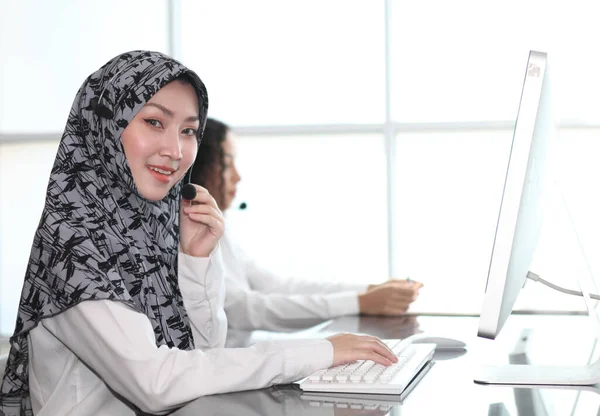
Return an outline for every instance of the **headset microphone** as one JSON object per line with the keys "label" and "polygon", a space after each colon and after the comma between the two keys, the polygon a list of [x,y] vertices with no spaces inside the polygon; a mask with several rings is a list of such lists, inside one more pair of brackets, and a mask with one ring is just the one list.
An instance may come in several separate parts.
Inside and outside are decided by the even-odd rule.
{"label": "headset microphone", "polygon": [[193,200],[196,196],[197,192],[196,189],[193,184],[189,183],[186,183],[182,188],[181,193],[183,198],[189,201]]}
{"label": "headset microphone", "polygon": [[243,202],[239,205],[239,209],[242,210],[246,209],[247,208],[247,204],[244,202]]}
{"label": "headset microphone", "polygon": [[191,201],[196,197],[197,193],[195,186],[191,183],[192,181],[192,177],[195,161],[194,159],[189,169],[183,179],[188,181],[182,188],[181,191],[182,198],[186,200]]}

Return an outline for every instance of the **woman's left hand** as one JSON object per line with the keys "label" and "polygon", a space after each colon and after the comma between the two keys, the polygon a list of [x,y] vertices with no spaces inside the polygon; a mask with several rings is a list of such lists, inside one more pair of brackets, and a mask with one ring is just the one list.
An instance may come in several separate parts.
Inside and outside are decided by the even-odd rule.
{"label": "woman's left hand", "polygon": [[181,203],[180,222],[180,242],[181,250],[186,254],[197,257],[208,257],[217,244],[224,231],[224,218],[215,200],[208,192],[205,188],[194,184],[197,192],[196,197],[191,201],[182,199]]}

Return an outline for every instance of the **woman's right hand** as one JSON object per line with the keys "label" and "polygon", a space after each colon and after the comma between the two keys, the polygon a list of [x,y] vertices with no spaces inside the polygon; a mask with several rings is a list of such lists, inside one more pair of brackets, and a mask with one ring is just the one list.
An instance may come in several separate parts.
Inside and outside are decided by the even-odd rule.
{"label": "woman's right hand", "polygon": [[193,184],[196,189],[196,195],[192,201],[181,200],[180,227],[180,243],[181,251],[188,255],[198,257],[208,257],[217,244],[224,231],[224,218],[214,198],[209,194],[208,190],[198,185]]}
{"label": "woman's right hand", "polygon": [[335,366],[359,360],[371,360],[377,363],[388,366],[397,362],[398,360],[396,356],[386,345],[383,341],[376,337],[366,335],[344,334],[337,334],[327,338],[333,345],[334,355],[332,366]]}

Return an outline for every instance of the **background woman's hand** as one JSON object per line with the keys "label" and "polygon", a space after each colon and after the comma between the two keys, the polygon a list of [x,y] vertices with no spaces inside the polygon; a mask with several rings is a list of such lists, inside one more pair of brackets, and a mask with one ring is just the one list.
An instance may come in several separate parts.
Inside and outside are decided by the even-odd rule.
{"label": "background woman's hand", "polygon": [[197,257],[208,257],[217,244],[224,231],[224,218],[215,200],[208,192],[205,188],[194,184],[197,192],[196,197],[191,201],[182,199],[181,203],[180,222],[180,242],[181,250],[186,254]]}
{"label": "background woman's hand", "polygon": [[367,292],[359,295],[359,308],[361,314],[372,315],[381,315],[396,316],[404,314],[407,310],[410,304],[417,299],[419,291],[423,284],[416,281],[396,280],[392,280],[381,284],[370,286]]}
{"label": "background woman's hand", "polygon": [[371,360],[377,363],[385,365],[390,365],[397,362],[397,357],[380,339],[375,337],[366,335],[344,334],[337,334],[327,338],[332,343],[334,351],[333,366],[335,366],[359,360]]}

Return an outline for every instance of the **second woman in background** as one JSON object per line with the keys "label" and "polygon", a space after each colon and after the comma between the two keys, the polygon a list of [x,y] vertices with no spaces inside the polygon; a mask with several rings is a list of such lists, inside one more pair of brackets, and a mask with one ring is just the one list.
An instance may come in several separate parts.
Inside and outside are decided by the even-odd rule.
{"label": "second woman in background", "polygon": [[[364,285],[316,281],[281,277],[260,266],[247,255],[234,240],[231,231],[226,231],[220,242],[226,271],[226,294],[225,309],[230,327],[237,329],[257,329],[276,330],[289,329],[307,320],[320,319],[324,320],[346,315],[366,314],[395,316],[404,314],[410,305],[417,297],[422,283],[403,280],[393,280],[377,285]],[[223,213],[229,208],[235,196],[237,184],[241,179],[235,164],[235,139],[229,127],[220,121],[208,118],[192,175],[192,182],[203,185],[214,197]]]}

